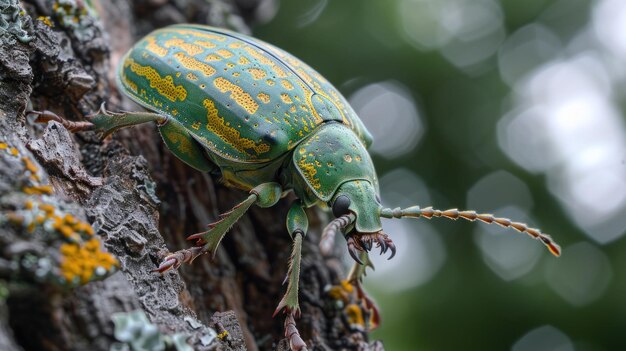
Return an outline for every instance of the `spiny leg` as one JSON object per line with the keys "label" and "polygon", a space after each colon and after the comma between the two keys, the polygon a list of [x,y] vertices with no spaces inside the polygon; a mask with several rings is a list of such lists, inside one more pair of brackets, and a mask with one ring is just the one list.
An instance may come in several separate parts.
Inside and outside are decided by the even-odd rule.
{"label": "spiny leg", "polygon": [[288,213],[287,220],[287,228],[290,235],[293,239],[293,248],[290,258],[286,281],[288,282],[287,291],[279,303],[273,315],[276,316],[282,309],[287,316],[284,323],[285,337],[289,339],[290,348],[295,351],[302,351],[307,350],[306,344],[302,339],[297,329],[294,317],[298,317],[301,313],[298,300],[298,294],[302,244],[303,239],[307,232],[308,228],[308,220],[303,207],[300,201],[295,201],[292,205]]}
{"label": "spiny leg", "polygon": [[[395,254],[396,249],[391,240],[387,240],[386,234],[380,233],[366,235],[365,239],[360,241],[360,236],[354,235],[346,235],[348,251],[355,262],[345,282],[352,285],[356,291],[358,299],[362,301],[366,309],[372,313],[371,320],[372,328],[377,327],[380,323],[380,314],[377,306],[364,290],[361,284],[362,279],[366,274],[366,267],[374,268],[368,254],[364,249],[371,250],[373,242],[377,244],[383,254],[390,248],[392,251],[391,259]],[[323,231],[319,246],[322,254],[326,255],[330,254],[336,233],[343,231],[350,232],[350,226],[357,217],[352,213],[348,213],[337,218],[329,223]],[[341,286],[347,286],[343,282]]]}
{"label": "spiny leg", "polygon": [[31,110],[26,113],[28,115],[33,114],[38,116],[35,120],[36,123],[46,123],[49,121],[54,121],[59,123],[69,131],[73,133],[81,131],[92,130],[95,126],[91,122],[79,121],[71,121],[67,120],[48,110],[40,111]]}
{"label": "spiny leg", "polygon": [[260,207],[270,207],[277,203],[282,193],[282,189],[280,185],[272,182],[262,184],[252,189],[247,199],[233,207],[230,211],[220,215],[220,219],[216,222],[209,224],[209,230],[189,236],[187,240],[196,240],[196,246],[189,249],[183,249],[167,255],[156,271],[163,273],[171,269],[177,269],[181,264],[186,263],[190,264],[196,257],[209,252],[214,256],[219,245],[225,235],[228,231],[255,202]]}
{"label": "spiny leg", "polygon": [[68,120],[50,111],[29,111],[28,114],[34,114],[38,115],[36,122],[41,123],[46,123],[51,120],[59,123],[72,132],[76,132],[88,130],[94,130],[104,136],[108,135],[119,129],[148,122],[155,122],[159,124],[163,124],[167,121],[167,117],[159,114],[148,112],[128,112],[116,113],[106,110],[103,103],[98,111],[94,114],[87,116],[88,121],[77,122]]}
{"label": "spiny leg", "polygon": [[519,222],[514,222],[507,218],[494,217],[492,214],[479,214],[474,211],[460,211],[457,209],[451,209],[443,211],[434,209],[430,207],[422,209],[418,206],[414,206],[405,209],[397,208],[393,209],[385,208],[381,210],[381,217],[388,218],[396,218],[411,217],[416,218],[423,217],[429,219],[436,217],[442,217],[454,220],[461,219],[472,221],[478,220],[488,224],[494,223],[500,226],[517,230],[518,232],[525,233],[534,238],[542,242],[554,256],[560,256],[561,249],[559,245],[555,243],[549,235],[542,233],[539,229],[531,228],[527,224]]}
{"label": "spiny leg", "polygon": [[372,314],[370,320],[367,322],[371,322],[371,326],[365,326],[369,329],[376,328],[380,323],[380,315],[378,307],[372,298],[370,298],[363,288],[361,282],[366,273],[367,266],[374,270],[374,266],[369,257],[368,253],[362,250],[359,254],[359,260],[354,263],[348,275],[347,280],[349,283],[353,285],[356,290],[357,298],[361,300],[366,310]]}

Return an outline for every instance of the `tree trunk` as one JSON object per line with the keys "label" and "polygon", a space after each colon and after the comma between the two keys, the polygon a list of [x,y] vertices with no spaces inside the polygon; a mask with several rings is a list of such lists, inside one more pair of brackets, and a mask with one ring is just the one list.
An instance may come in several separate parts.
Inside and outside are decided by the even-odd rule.
{"label": "tree trunk", "polygon": [[[147,125],[121,131],[101,142],[92,132],[72,134],[58,123],[36,124],[26,118],[26,110],[49,110],[77,122],[106,102],[108,110],[137,109],[115,89],[115,63],[137,38],[156,28],[178,22],[211,23],[247,33],[260,3],[274,0],[113,0],[109,1],[65,0],[0,0],[0,350],[158,350],[167,343],[171,349],[215,350],[252,350],[289,349],[282,331],[283,317],[270,317],[281,296],[292,244],[284,225],[289,199],[269,209],[252,208],[230,231],[213,261],[207,256],[200,257],[192,265],[161,275],[153,272],[167,252],[190,246],[185,237],[200,230],[247,195],[220,185],[220,181],[186,166],[166,150],[154,126]],[[312,226],[304,244],[300,291],[302,317],[297,322],[302,336],[311,349],[383,350],[381,342],[368,343],[367,334],[353,325],[337,300],[327,293],[327,288],[340,283],[343,267],[338,257],[322,257],[317,246],[321,224],[327,217],[312,210],[309,214]],[[110,256],[93,246],[87,223],[96,231],[94,235],[118,261],[117,269]],[[90,253],[80,257],[68,265],[70,254]],[[226,329],[228,337],[215,337]]]}

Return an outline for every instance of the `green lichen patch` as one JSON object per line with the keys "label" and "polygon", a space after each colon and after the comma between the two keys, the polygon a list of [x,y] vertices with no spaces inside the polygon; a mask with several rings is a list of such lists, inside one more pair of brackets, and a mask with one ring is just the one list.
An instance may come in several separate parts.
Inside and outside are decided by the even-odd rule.
{"label": "green lichen patch", "polygon": [[0,0],[0,43],[14,44],[16,39],[24,43],[30,42],[33,38],[24,28],[25,20],[25,11],[22,9],[18,0]]}
{"label": "green lichen patch", "polygon": [[94,37],[93,27],[97,13],[91,1],[67,0],[52,0],[53,19],[63,28],[71,29],[78,39],[83,41]]}
{"label": "green lichen patch", "polygon": [[178,333],[171,335],[165,335],[158,330],[158,327],[150,322],[143,311],[138,311],[115,313],[112,317],[115,326],[114,335],[119,342],[112,345],[110,349],[112,351],[130,350],[133,351],[159,351],[169,349],[174,349],[178,351],[191,351],[194,349],[185,341],[188,337],[184,334]]}
{"label": "green lichen patch", "polygon": [[[0,176],[5,181],[9,178],[12,182],[11,187],[17,191],[3,193],[0,197],[0,227],[12,228],[10,232],[0,233],[0,246],[4,246],[5,258],[15,262],[19,273],[17,277],[33,279],[37,282],[51,284],[65,288],[71,288],[96,280],[105,278],[117,270],[118,262],[112,255],[102,249],[100,241],[94,234],[94,230],[91,225],[80,218],[82,214],[76,208],[53,197],[53,188],[47,181],[47,176],[25,150],[21,150],[7,142],[0,140],[0,163],[4,166]],[[21,175],[3,174],[13,172]],[[10,237],[12,231],[16,235]]]}

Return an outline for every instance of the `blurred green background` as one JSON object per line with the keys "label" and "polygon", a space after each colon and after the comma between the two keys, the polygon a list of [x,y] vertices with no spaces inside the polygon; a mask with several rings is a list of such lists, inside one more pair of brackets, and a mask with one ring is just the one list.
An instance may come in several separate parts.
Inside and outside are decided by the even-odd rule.
{"label": "blurred green background", "polygon": [[255,26],[254,35],[282,48],[309,63],[344,93],[376,138],[371,151],[380,177],[383,202],[388,206],[431,205],[441,209],[458,207],[493,213],[529,223],[552,235],[563,248],[562,258],[554,258],[541,244],[515,232],[482,224],[456,223],[440,219],[388,221],[382,224],[400,248],[397,256],[389,262],[375,256],[376,271],[369,274],[365,282],[382,309],[383,324],[372,336],[384,340],[387,350],[626,350],[626,275],[620,268],[626,266],[626,239],[626,130],[624,126],[626,67],[626,0],[290,0],[261,7],[265,22]]}

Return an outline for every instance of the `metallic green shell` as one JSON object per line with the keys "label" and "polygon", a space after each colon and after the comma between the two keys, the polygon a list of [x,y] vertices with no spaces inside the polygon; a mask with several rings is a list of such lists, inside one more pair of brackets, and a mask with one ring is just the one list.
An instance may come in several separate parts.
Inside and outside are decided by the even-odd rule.
{"label": "metallic green shell", "polygon": [[236,33],[211,27],[191,25],[176,25],[152,32],[136,44],[122,60],[118,77],[118,83],[122,91],[143,106],[175,119],[186,128],[196,141],[221,158],[239,163],[263,163],[277,160],[312,133],[322,123],[333,120],[346,124],[367,144],[372,140],[360,121],[338,91],[311,68],[283,51],[261,41]]}
{"label": "metallic green shell", "polygon": [[[347,126],[337,123],[330,123],[323,126],[314,134],[297,146],[293,154],[293,164],[307,184],[307,188],[320,200],[328,202],[342,183],[352,180],[368,180],[378,192],[378,182],[372,161],[369,154],[357,136]],[[307,198],[306,194],[299,194],[299,198]]]}

